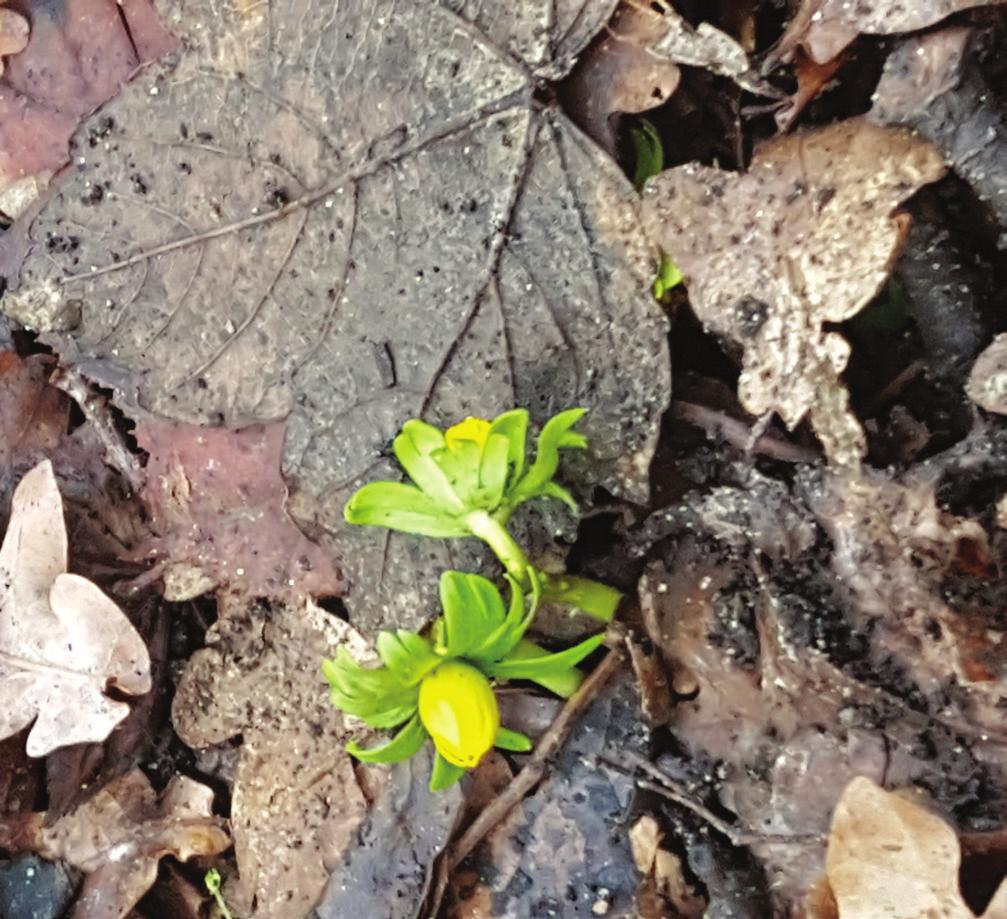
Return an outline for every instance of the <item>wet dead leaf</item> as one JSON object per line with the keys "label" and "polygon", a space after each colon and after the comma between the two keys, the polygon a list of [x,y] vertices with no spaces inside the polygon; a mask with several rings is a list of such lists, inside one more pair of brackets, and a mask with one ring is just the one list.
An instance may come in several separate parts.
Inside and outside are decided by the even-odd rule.
{"label": "wet dead leaf", "polygon": [[693,309],[709,329],[745,350],[738,395],[745,408],[757,416],[776,411],[791,429],[807,414],[831,461],[841,465],[857,464],[865,449],[863,432],[848,407],[848,396],[839,379],[851,349],[843,337],[823,326],[850,318],[869,302],[887,278],[908,223],[893,212],[917,188],[943,175],[943,159],[931,145],[905,130],[883,129],[857,118],[805,134],[782,137],[759,148],[748,173],[737,174],[691,163],[665,172],[648,182],[644,192],[644,217],[650,234],[684,271]]}
{"label": "wet dead leaf", "polygon": [[[960,849],[955,830],[908,793],[887,792],[867,778],[856,778],[845,788],[833,815],[827,855],[827,879],[838,908],[839,919],[919,919],[924,916],[936,919],[974,919],[975,913],[964,903],[959,886]],[[984,915],[988,919],[1001,916],[1004,892],[999,892]]]}
{"label": "wet dead leaf", "polygon": [[777,55],[787,55],[801,43],[815,62],[824,63],[839,55],[859,34],[890,35],[924,29],[958,12],[980,6],[996,5],[1003,0],[882,0],[859,0],[855,4],[845,0],[804,0],[780,41],[777,50]]}
{"label": "wet dead leaf", "polygon": [[466,863],[477,875],[476,890],[487,888],[491,919],[516,919],[553,913],[576,919],[605,915],[613,919],[633,916],[638,875],[621,825],[633,791],[633,778],[599,763],[598,756],[618,762],[623,751],[643,751],[648,733],[640,721],[640,704],[632,674],[625,668],[614,676],[583,715],[546,781],[487,838]]}
{"label": "wet dead leaf", "polygon": [[420,914],[435,874],[436,860],[447,844],[456,826],[464,803],[461,787],[456,785],[442,792],[431,792],[428,787],[433,758],[431,744],[415,756],[392,767],[388,778],[372,809],[342,861],[335,865],[329,882],[313,916],[317,919],[381,916],[390,919],[413,919]]}
{"label": "wet dead leaf", "polygon": [[186,52],[149,68],[81,131],[75,170],[30,228],[30,253],[5,298],[5,309],[88,363],[93,379],[115,385],[131,371],[143,406],[172,418],[237,427],[290,415],[284,452],[294,518],[325,530],[325,544],[356,591],[347,598],[360,626],[416,625],[427,618],[435,568],[451,564],[451,549],[406,537],[343,527],[342,504],[362,478],[394,473],[385,450],[405,418],[421,414],[439,423],[525,404],[541,420],[562,404],[585,404],[593,453],[569,472],[574,487],[601,483],[637,500],[645,498],[650,457],[669,388],[665,319],[649,294],[653,254],[638,232],[636,194],[613,162],[553,107],[536,102],[537,86],[567,74],[578,54],[611,16],[613,0],[540,0],[491,9],[425,0],[405,6],[357,0],[336,10],[313,1],[285,0],[268,8],[188,0],[171,11]]}
{"label": "wet dead leaf", "polygon": [[[68,143],[80,120],[116,93],[139,66],[170,50],[175,42],[163,28],[147,0],[127,0],[121,4],[111,0],[59,0],[55,2],[31,4],[31,37],[22,50],[8,61],[0,83],[0,192],[11,183],[39,173],[51,174],[69,160]],[[14,27],[8,18],[17,14],[0,8],[0,36],[4,35],[4,24]],[[103,140],[99,129],[83,141],[91,149]],[[0,37],[0,54],[14,54],[6,50]],[[92,198],[101,191],[90,188]]]}
{"label": "wet dead leaf", "polygon": [[973,49],[973,29],[961,26],[950,26],[940,30],[906,38],[890,53],[874,94],[870,118],[884,124],[908,126],[916,130],[941,150],[951,168],[972,186],[979,198],[991,208],[1001,227],[1001,245],[1007,245],[1007,176],[1001,165],[1007,160],[1007,135],[1003,110],[980,68]]}
{"label": "wet dead leaf", "polygon": [[287,488],[280,473],[285,424],[276,423],[235,430],[203,427],[145,417],[134,430],[138,445],[149,453],[141,497],[149,513],[154,538],[142,551],[164,559],[165,598],[180,601],[220,587],[249,598],[262,597],[292,600],[307,596],[322,597],[340,594],[342,585],[327,555],[298,529],[286,512]]}
{"label": "wet dead leaf", "polygon": [[67,571],[67,540],[61,495],[50,462],[44,461],[27,474],[15,491],[10,522],[0,552],[0,571],[5,588],[0,598],[0,737],[8,737],[35,721],[27,740],[27,753],[39,757],[59,747],[77,743],[101,741],[129,714],[129,706],[104,694],[109,684],[124,692],[140,696],[150,689],[150,662],[145,644],[119,607],[93,583]]}
{"label": "wet dead leaf", "polygon": [[341,858],[366,810],[366,801],[356,779],[352,762],[344,747],[348,734],[340,714],[330,705],[319,661],[334,656],[340,644],[360,653],[364,642],[351,627],[312,604],[254,608],[233,599],[224,603],[221,616],[208,633],[206,648],[194,654],[180,683],[173,705],[173,722],[180,737],[193,748],[213,747],[239,734],[243,737],[232,792],[231,822],[240,879],[228,894],[242,914],[273,919],[301,919],[320,896],[331,868]]}
{"label": "wet dead leaf", "polygon": [[35,814],[30,822],[21,828],[12,845],[18,849],[31,849],[49,860],[61,859],[88,875],[69,919],[123,919],[155,881],[160,859],[169,855],[179,860],[218,854],[231,845],[223,820],[212,815],[213,790],[184,776],[175,776],[159,796],[141,771],[135,770],[111,782],[78,809],[47,827],[44,814]]}
{"label": "wet dead leaf", "polygon": [[652,46],[666,32],[660,16],[651,10],[624,3],[618,9],[604,35],[587,49],[561,88],[569,109],[587,134],[611,155],[616,156],[617,132],[616,117],[623,113],[639,114],[662,104],[678,87],[681,74],[676,64],[655,54]]}

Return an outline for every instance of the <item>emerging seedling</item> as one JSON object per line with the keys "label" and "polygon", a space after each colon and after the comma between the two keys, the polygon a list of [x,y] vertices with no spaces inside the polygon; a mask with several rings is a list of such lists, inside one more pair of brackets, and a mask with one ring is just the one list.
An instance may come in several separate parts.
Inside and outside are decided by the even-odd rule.
{"label": "emerging seedling", "polygon": [[221,892],[221,875],[217,869],[209,869],[204,876],[204,883],[208,891],[215,902],[221,916],[225,919],[234,919],[228,908]]}
{"label": "emerging seedling", "polygon": [[[505,526],[516,508],[530,500],[542,497],[560,499],[576,513],[577,505],[571,494],[555,480],[562,449],[582,449],[588,444],[584,435],[572,430],[586,410],[575,407],[551,418],[539,434],[534,462],[526,465],[526,442],[530,415],[523,409],[508,411],[492,421],[471,417],[444,432],[420,420],[409,420],[394,441],[394,452],[413,484],[383,481],[366,484],[351,497],[345,509],[346,520],[352,524],[371,525],[419,535],[443,538],[474,536],[483,540],[495,553],[510,575],[525,591],[530,589],[529,573],[535,569]],[[622,597],[617,590],[588,579],[539,573],[543,599],[568,603],[606,622],[612,618]]]}
{"label": "emerging seedling", "polygon": [[376,728],[400,728],[393,738],[380,747],[365,749],[352,742],[346,749],[363,762],[395,763],[413,756],[431,739],[437,751],[429,787],[436,791],[454,784],[468,769],[474,768],[492,747],[526,753],[533,746],[527,736],[501,726],[499,709],[491,680],[523,679],[533,681],[561,696],[571,696],[583,678],[576,666],[604,641],[599,634],[559,653],[549,653],[524,636],[535,614],[541,596],[539,576],[532,568],[525,575],[532,588],[527,598],[516,578],[508,575],[511,593],[508,607],[496,587],[483,576],[450,571],[441,576],[440,593],[443,615],[435,622],[429,638],[406,630],[380,632],[376,644],[381,666],[370,668],[358,664],[343,648],[321,668],[331,686],[331,700],[336,707]]}

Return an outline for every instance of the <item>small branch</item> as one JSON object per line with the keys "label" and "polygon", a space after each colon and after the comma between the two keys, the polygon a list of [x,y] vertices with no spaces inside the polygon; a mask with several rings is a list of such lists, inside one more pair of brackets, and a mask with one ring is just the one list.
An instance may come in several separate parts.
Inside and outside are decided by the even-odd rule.
{"label": "small branch", "polygon": [[637,779],[637,786],[660,795],[690,811],[723,835],[736,847],[743,847],[759,843],[806,844],[810,842],[826,842],[826,836],[819,834],[780,834],[756,833],[740,829],[730,824],[703,805],[694,800],[679,783],[646,759],[630,751],[622,751],[623,763],[617,763],[605,758],[598,758],[608,766],[623,772],[640,771],[655,781]]}
{"label": "small branch", "polygon": [[780,461],[799,463],[814,463],[822,458],[817,451],[787,441],[770,434],[759,434],[752,443],[752,430],[743,422],[720,411],[697,404],[675,400],[670,408],[672,416],[705,431],[709,437],[721,439],[742,452],[754,452]]}
{"label": "small branch", "polygon": [[624,653],[618,648],[613,648],[595,669],[588,675],[575,694],[569,698],[528,759],[524,767],[490,805],[486,807],[466,830],[447,850],[441,860],[431,905],[427,915],[436,916],[444,895],[450,874],[476,847],[546,776],[551,760],[565,744],[578,718],[594,699],[605,684],[624,663]]}

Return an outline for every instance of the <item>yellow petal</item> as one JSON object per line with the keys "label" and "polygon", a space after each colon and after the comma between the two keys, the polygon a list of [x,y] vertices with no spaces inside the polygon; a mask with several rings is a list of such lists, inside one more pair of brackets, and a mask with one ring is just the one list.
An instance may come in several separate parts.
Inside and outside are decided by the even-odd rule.
{"label": "yellow petal", "polygon": [[460,661],[447,661],[422,680],[419,695],[419,712],[421,720],[442,757],[451,764],[465,768],[473,768],[494,744],[500,721],[496,697],[486,677],[476,668]]}
{"label": "yellow petal", "polygon": [[445,440],[449,449],[454,449],[460,441],[468,441],[475,442],[481,449],[485,446],[490,432],[491,424],[488,420],[470,416],[463,421],[450,427],[445,433]]}

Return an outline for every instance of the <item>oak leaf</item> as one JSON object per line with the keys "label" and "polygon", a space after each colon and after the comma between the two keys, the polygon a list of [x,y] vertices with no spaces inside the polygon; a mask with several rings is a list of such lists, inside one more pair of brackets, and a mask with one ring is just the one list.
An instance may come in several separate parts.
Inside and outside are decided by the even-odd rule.
{"label": "oak leaf", "polygon": [[109,683],[134,696],[150,691],[150,661],[146,645],[119,607],[93,583],[78,575],[67,573],[67,536],[60,493],[50,462],[46,459],[25,475],[14,494],[10,522],[0,550],[0,738],[10,737],[35,720],[27,740],[27,754],[38,757],[69,744],[102,741],[129,712],[129,705],[110,699],[104,692]]}

